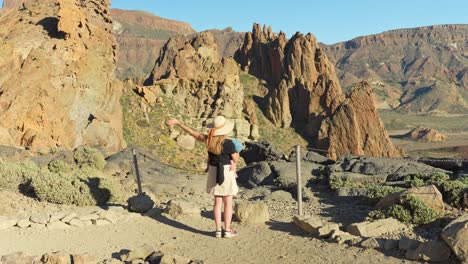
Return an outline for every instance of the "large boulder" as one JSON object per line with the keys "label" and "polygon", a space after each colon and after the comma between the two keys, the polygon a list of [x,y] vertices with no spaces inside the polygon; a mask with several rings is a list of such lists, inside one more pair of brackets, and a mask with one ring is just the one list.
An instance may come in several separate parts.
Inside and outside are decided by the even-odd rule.
{"label": "large boulder", "polygon": [[347,226],[347,232],[353,235],[367,237],[378,237],[384,234],[403,230],[407,228],[407,226],[395,219],[391,218],[381,219],[370,222],[366,221],[367,222],[354,223]]}
{"label": "large boulder", "polygon": [[[275,181],[275,185],[283,189],[289,190],[297,186],[297,182],[296,163],[294,162],[276,161],[278,162],[271,162],[271,167],[274,174]],[[306,163],[301,163],[301,174],[302,186],[306,186],[309,180],[320,175],[321,170],[323,167],[322,165],[314,163],[308,163],[304,162]]]}
{"label": "large boulder", "polygon": [[376,208],[381,209],[387,208],[395,204],[400,204],[404,197],[410,195],[414,196],[420,200],[426,205],[431,208],[439,212],[444,212],[445,206],[442,195],[438,189],[433,185],[429,186],[425,186],[416,188],[412,188],[402,192],[396,193],[391,194],[383,198],[377,203]]}
{"label": "large boulder", "polygon": [[2,26],[0,30],[0,39],[2,46],[0,53],[0,70],[2,74],[0,80],[0,116],[2,121],[0,127],[0,144],[5,145],[26,147],[34,152],[45,151],[58,146],[73,149],[81,145],[99,146],[108,153],[114,153],[126,146],[123,138],[122,115],[120,100],[123,85],[115,77],[118,44],[112,33],[112,19],[109,14],[110,1],[87,1],[77,4],[71,0],[39,1],[10,11],[2,15]]}
{"label": "large boulder", "polygon": [[236,203],[234,209],[236,216],[237,220],[242,223],[249,224],[264,223],[270,220],[270,217],[267,204],[262,202],[243,202],[239,203]]}
{"label": "large boulder", "polygon": [[451,250],[444,241],[436,240],[432,240],[425,242],[421,243],[416,249],[409,249],[406,253],[406,257],[411,260],[420,260],[432,262],[444,262],[448,261],[451,254]]}
{"label": "large boulder", "polygon": [[251,188],[262,185],[274,185],[274,178],[270,166],[267,162],[263,161],[262,162],[254,163],[246,166],[237,171],[238,177],[237,181],[241,184],[243,184]]}
{"label": "large boulder", "polygon": [[441,236],[444,240],[450,247],[454,253],[462,262],[468,260],[468,213],[464,213],[464,214],[447,225],[443,230]]}
{"label": "large boulder", "polygon": [[406,175],[425,174],[430,175],[438,173],[445,173],[450,175],[452,172],[436,168],[408,159],[381,158],[377,157],[357,156],[347,155],[349,156],[344,156],[337,160],[336,164],[329,166],[331,171],[346,171],[370,175],[383,174],[388,175],[388,180],[396,181],[397,180],[402,180]]}
{"label": "large boulder", "polygon": [[319,231],[319,230],[323,225],[323,221],[317,217],[312,216],[308,215],[296,215],[293,217],[293,221],[295,225],[305,232],[314,235],[318,235]]}
{"label": "large boulder", "polygon": [[170,201],[166,208],[163,212],[175,219],[183,217],[199,217],[201,212],[201,211],[197,205],[186,199],[178,198]]}
{"label": "large boulder", "polygon": [[241,151],[240,155],[244,160],[248,164],[255,162],[268,161],[275,161],[280,160],[284,158],[284,154],[279,151],[277,147],[268,142],[265,141],[261,142],[245,142],[245,148]]}

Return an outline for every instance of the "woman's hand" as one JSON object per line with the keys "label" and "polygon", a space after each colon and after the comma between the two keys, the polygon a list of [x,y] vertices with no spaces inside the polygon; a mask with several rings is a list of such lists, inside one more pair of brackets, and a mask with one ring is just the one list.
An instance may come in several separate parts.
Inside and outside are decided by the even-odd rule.
{"label": "woman's hand", "polygon": [[179,122],[178,120],[174,118],[171,118],[166,121],[166,125],[172,127],[175,125],[179,125],[180,124],[180,120]]}

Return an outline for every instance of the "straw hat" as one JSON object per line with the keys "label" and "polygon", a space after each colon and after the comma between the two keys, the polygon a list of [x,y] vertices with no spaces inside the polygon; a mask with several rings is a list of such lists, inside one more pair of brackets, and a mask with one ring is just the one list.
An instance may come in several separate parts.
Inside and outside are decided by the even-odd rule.
{"label": "straw hat", "polygon": [[228,134],[232,131],[234,127],[234,123],[228,120],[223,116],[218,116],[213,119],[213,122],[207,125],[207,128],[214,129],[213,136],[227,135]]}

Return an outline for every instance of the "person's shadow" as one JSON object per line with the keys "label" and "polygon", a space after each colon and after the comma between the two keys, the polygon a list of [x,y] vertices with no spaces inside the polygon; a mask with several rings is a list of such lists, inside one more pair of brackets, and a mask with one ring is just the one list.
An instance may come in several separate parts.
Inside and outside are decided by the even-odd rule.
{"label": "person's shadow", "polygon": [[199,234],[211,237],[213,236],[213,232],[205,231],[197,229],[187,225],[175,220],[168,217],[163,214],[159,214],[151,218],[153,219],[164,224],[171,226],[175,228],[180,229],[197,234]]}

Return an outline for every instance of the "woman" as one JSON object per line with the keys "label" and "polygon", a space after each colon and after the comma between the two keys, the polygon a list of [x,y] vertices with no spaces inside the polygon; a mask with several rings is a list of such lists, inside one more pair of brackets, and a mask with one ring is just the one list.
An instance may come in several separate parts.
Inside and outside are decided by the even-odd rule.
{"label": "woman", "polygon": [[[226,119],[222,116],[217,116],[212,123],[207,126],[210,129],[208,135],[201,134],[184,125],[176,119],[172,118],[166,121],[167,126],[178,126],[191,135],[197,140],[205,143],[208,151],[208,174],[206,191],[210,194],[214,195],[214,216],[216,228],[215,237],[219,238],[222,237],[228,238],[236,236],[238,233],[233,229],[231,225],[233,209],[233,195],[237,195],[238,189],[235,177],[236,165],[240,154],[236,152],[234,143],[229,139],[224,137],[233,130],[234,124]],[[224,228],[223,230],[221,221],[223,204],[224,206]]]}

